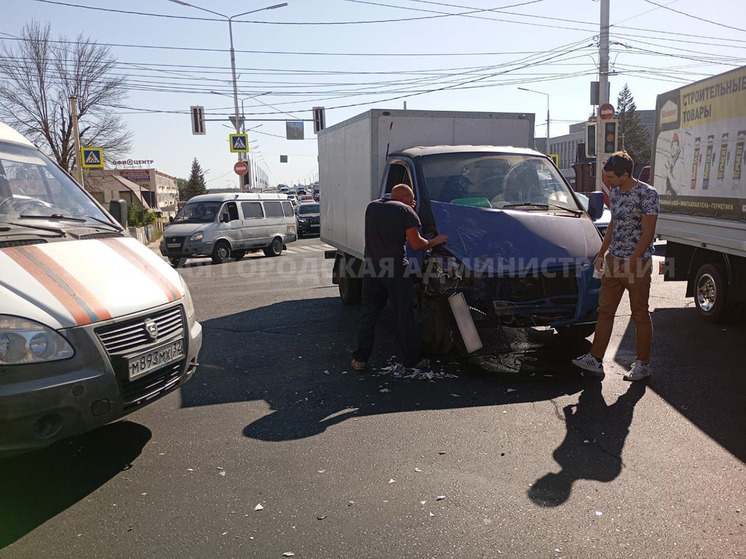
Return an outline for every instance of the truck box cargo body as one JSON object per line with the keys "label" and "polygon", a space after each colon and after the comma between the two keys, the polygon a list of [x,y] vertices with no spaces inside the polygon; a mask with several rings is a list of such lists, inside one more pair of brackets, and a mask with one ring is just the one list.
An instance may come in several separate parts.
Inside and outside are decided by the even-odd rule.
{"label": "truck box cargo body", "polygon": [[[549,158],[526,147],[533,145],[533,115],[496,113],[373,110],[319,132],[319,180],[321,191],[321,239],[336,248],[333,282],[338,283],[343,303],[356,303],[360,297],[359,274],[365,248],[365,209],[371,200],[388,195],[395,184],[408,183],[415,192],[423,236],[431,237],[440,232],[449,236],[449,243],[429,253],[408,251],[418,289],[418,307],[425,348],[431,353],[447,353],[453,344],[452,325],[446,301],[449,295],[462,293],[476,318],[477,331],[496,326],[551,326],[583,337],[592,333],[596,318],[599,281],[593,280],[590,262],[600,248],[601,239],[588,215]],[[600,217],[602,200],[596,196],[594,205]]]}
{"label": "truck box cargo body", "polygon": [[661,211],[656,232],[667,241],[665,280],[687,281],[687,296],[694,296],[699,314],[708,321],[718,322],[728,318],[736,304],[746,300],[746,181],[743,175],[746,157],[746,66],[660,95],[657,100],[653,166],[654,183],[660,195]]}

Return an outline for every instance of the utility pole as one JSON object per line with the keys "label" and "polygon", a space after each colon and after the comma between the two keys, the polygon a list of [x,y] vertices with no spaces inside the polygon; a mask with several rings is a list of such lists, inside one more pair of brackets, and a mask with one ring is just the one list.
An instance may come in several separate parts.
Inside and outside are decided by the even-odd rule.
{"label": "utility pole", "polygon": [[[599,107],[609,102],[609,93],[608,79],[609,67],[609,22],[610,0],[600,0],[600,31],[599,54]],[[596,166],[595,191],[602,191],[602,169],[604,154],[604,129],[600,116],[597,111],[596,138]]]}
{"label": "utility pole", "polygon": [[74,95],[69,97],[70,103],[70,107],[73,130],[75,155],[74,159],[76,167],[76,178],[81,187],[84,187],[84,182],[82,166],[82,152],[80,142],[77,112],[77,99]]}

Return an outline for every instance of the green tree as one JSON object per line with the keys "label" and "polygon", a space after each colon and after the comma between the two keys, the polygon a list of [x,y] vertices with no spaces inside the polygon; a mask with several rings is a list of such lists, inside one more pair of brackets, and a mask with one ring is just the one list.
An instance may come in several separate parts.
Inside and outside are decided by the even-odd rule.
{"label": "green tree", "polygon": [[649,165],[651,160],[652,152],[651,141],[648,133],[645,127],[640,124],[636,109],[636,103],[626,83],[618,96],[617,101],[617,118],[619,122],[619,128],[618,132],[620,149],[624,149],[632,158],[636,164],[645,165]]}
{"label": "green tree", "polygon": [[195,157],[193,161],[190,176],[184,190],[184,200],[188,200],[197,195],[208,193],[207,190],[203,171],[196,157]]}
{"label": "green tree", "polygon": [[11,46],[3,45],[0,51],[0,119],[28,137],[55,160],[65,170],[72,171],[75,148],[69,97],[76,97],[81,145],[103,148],[107,159],[118,159],[130,150],[131,137],[120,117],[115,115],[115,109],[124,99],[126,91],[126,77],[112,73],[117,64],[106,48],[81,35],[71,42],[60,36],[59,41],[52,41],[50,26],[33,21],[24,27],[19,42]]}

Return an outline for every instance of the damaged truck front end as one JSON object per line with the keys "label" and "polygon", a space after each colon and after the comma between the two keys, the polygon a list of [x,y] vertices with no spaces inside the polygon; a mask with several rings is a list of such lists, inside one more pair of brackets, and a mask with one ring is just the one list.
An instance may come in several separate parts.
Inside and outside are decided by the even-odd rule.
{"label": "damaged truck front end", "polygon": [[476,148],[468,145],[471,151],[459,151],[457,147],[415,148],[391,155],[385,188],[390,191],[391,183],[411,178],[425,237],[439,232],[448,235],[449,243],[429,253],[411,253],[410,260],[420,271],[418,310],[425,349],[432,354],[445,354],[456,346],[463,355],[510,351],[503,328],[554,328],[561,334],[584,338],[593,332],[597,315],[599,280],[593,278],[592,261],[600,248],[601,240],[591,219],[551,161],[537,152],[510,148]]}

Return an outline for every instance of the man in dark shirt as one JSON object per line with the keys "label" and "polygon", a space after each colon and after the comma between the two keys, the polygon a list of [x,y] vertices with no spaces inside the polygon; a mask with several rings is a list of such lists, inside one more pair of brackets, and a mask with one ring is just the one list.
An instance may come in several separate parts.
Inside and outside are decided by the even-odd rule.
{"label": "man in dark shirt", "polygon": [[420,220],[414,209],[416,203],[413,191],[408,185],[398,184],[392,189],[391,198],[374,200],[367,206],[365,218],[365,267],[362,290],[362,312],[358,329],[358,345],[353,354],[352,368],[359,371],[364,370],[373,349],[375,326],[389,298],[395,311],[399,345],[403,353],[403,365],[408,368],[422,368],[429,366],[429,361],[420,357],[419,329],[414,316],[414,287],[406,272],[408,265],[405,243],[415,250],[425,250],[444,243],[448,240],[447,235],[439,235],[429,241],[419,234]]}

